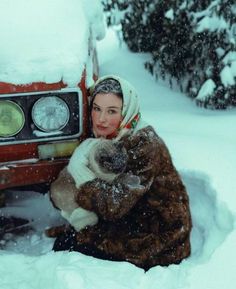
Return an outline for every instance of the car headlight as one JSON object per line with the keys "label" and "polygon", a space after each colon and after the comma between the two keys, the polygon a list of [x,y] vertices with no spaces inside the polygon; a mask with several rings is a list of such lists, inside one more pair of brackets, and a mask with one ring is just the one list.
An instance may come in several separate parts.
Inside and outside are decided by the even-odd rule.
{"label": "car headlight", "polygon": [[15,135],[20,132],[23,127],[25,122],[25,118],[24,113],[20,106],[14,102],[13,101],[5,100],[1,101],[0,102],[0,137],[10,137]]}
{"label": "car headlight", "polygon": [[32,118],[34,123],[36,127],[43,131],[48,132],[56,131],[59,130],[63,129],[66,125],[68,123],[70,114],[69,109],[65,101],[60,98],[56,96],[51,96],[47,97],[43,97],[37,100],[33,106],[32,111]]}

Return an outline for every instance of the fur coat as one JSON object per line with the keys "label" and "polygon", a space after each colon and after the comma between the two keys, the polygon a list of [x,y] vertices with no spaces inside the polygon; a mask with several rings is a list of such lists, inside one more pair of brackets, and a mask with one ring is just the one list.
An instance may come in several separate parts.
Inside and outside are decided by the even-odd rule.
{"label": "fur coat", "polygon": [[[78,190],[74,181],[66,168],[60,174],[56,185],[68,191],[72,190],[75,194],[78,205],[87,210],[95,212],[99,219],[97,224],[92,227],[87,227],[80,231],[72,234],[64,233],[56,239],[54,250],[63,250],[63,241],[68,240],[68,235],[73,241],[67,249],[76,250],[86,254],[111,260],[128,261],[146,270],[155,265],[167,265],[179,262],[190,255],[190,243],[191,219],[188,195],[180,177],[174,166],[169,152],[164,142],[156,133],[150,125],[139,130],[134,135],[125,135],[122,139],[128,154],[127,170],[111,183],[97,178],[82,184]],[[136,181],[127,184],[120,179],[125,178],[131,174],[139,177],[140,183]]]}

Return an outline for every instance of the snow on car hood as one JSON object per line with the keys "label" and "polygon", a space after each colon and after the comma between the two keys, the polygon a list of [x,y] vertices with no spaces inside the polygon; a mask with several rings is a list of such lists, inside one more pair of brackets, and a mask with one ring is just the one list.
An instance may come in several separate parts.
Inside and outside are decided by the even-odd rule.
{"label": "snow on car hood", "polygon": [[94,38],[100,39],[104,37],[105,31],[102,8],[101,4],[99,0],[93,0],[93,5],[90,5],[91,0],[59,0],[55,1],[41,0],[0,0],[0,37],[1,41],[0,52],[0,81],[18,84],[23,84],[42,81],[48,83],[59,82],[61,79],[70,86],[74,86],[80,80],[85,64],[87,60],[89,29],[92,29]]}

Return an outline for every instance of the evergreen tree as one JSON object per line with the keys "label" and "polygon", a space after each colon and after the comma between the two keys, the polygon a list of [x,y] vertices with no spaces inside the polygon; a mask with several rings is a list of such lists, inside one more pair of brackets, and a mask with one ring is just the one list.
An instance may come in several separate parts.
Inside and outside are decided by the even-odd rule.
{"label": "evergreen tree", "polygon": [[122,27],[123,37],[130,49],[134,51],[150,52],[153,58],[145,65],[148,70],[157,77],[161,76],[169,79],[171,84],[172,79],[176,79],[182,90],[188,94],[191,98],[195,99],[197,104],[206,107],[218,109],[223,109],[232,106],[236,106],[236,5],[235,0],[201,0],[197,1],[191,0],[103,0],[106,9],[110,12],[110,24],[113,24],[118,11],[124,11],[120,20]]}

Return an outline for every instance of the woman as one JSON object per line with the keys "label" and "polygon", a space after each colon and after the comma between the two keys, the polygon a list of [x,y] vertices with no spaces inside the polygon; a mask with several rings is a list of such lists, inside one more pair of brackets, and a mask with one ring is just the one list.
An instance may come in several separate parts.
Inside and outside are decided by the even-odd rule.
{"label": "woman", "polygon": [[180,177],[173,164],[168,150],[162,139],[158,136],[152,127],[144,123],[140,117],[138,96],[134,88],[127,81],[116,76],[112,75],[100,78],[91,90],[91,123],[93,135],[97,138],[116,139],[122,142],[128,154],[128,161],[125,172],[110,183],[98,178],[84,183],[78,190],[75,186],[75,182],[66,167],[61,173],[53,185],[53,191],[59,188],[67,191],[71,190],[74,192],[76,201],[80,207],[93,212],[98,216],[98,223],[94,226],[89,226],[78,232],[71,230],[58,236],[54,245],[54,250],[75,250],[95,257],[119,261],[128,261],[146,270],[155,265],[167,265],[178,262],[190,255],[190,242],[191,220],[188,196]]}

